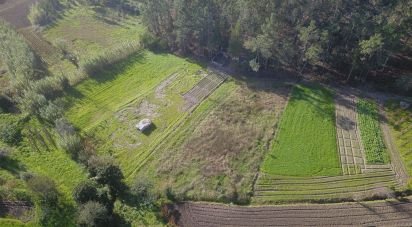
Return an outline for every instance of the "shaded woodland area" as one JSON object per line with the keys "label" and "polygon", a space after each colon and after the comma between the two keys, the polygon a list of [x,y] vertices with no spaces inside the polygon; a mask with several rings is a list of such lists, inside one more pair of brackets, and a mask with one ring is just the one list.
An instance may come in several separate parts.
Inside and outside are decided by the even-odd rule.
{"label": "shaded woodland area", "polygon": [[[405,85],[411,82],[411,77],[407,75],[410,70],[411,40],[412,30],[412,1],[396,0],[345,1],[341,0],[323,1],[295,0],[297,1],[265,0],[260,1],[234,0],[225,1],[219,0],[208,1],[194,0],[142,0],[141,10],[146,23],[153,34],[160,39],[158,44],[179,52],[211,57],[222,51],[228,53],[231,59],[243,66],[248,66],[255,71],[264,70],[276,70],[282,67],[288,67],[300,72],[312,69],[320,69],[333,75],[337,75],[344,80],[373,81],[389,81],[394,82],[396,78],[399,84]],[[410,88],[403,89],[410,92]]]}

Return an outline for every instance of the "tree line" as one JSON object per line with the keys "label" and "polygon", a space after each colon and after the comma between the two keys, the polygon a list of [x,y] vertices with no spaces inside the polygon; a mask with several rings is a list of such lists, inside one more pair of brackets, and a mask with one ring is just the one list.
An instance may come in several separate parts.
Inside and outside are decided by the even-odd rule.
{"label": "tree line", "polygon": [[295,0],[291,1],[275,0],[262,0],[258,1],[240,0],[139,0],[144,20],[151,32],[168,44],[169,48],[175,51],[212,57],[221,51],[228,53],[232,59],[245,62],[254,70],[269,69],[287,66],[291,66],[299,71],[305,70],[308,66],[317,66],[337,71],[350,79],[355,77],[365,80],[370,73],[381,69],[386,66],[390,57],[394,54],[407,49],[412,33],[412,2],[407,0],[371,0],[367,1],[359,0],[352,1],[336,0],[325,1],[317,0]]}

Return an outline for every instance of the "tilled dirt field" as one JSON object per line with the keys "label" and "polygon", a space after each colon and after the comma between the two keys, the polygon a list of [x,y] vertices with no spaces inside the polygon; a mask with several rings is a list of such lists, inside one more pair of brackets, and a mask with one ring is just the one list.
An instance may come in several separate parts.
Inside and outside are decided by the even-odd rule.
{"label": "tilled dirt field", "polygon": [[209,227],[218,226],[349,226],[411,226],[412,222],[412,203],[410,198],[404,201],[388,201],[353,203],[332,204],[318,205],[301,205],[279,206],[247,207],[232,206],[202,203],[182,203],[174,206],[175,212],[175,222],[180,226],[186,227],[197,226],[205,226]]}
{"label": "tilled dirt field", "polygon": [[0,0],[0,19],[2,19],[6,21],[18,29],[30,26],[30,23],[27,17],[30,8],[32,4],[36,2],[38,0]]}

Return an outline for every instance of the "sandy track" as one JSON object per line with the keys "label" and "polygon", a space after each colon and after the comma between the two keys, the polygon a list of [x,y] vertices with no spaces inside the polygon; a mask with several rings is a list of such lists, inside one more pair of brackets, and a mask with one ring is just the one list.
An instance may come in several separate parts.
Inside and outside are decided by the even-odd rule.
{"label": "sandy track", "polygon": [[412,204],[409,200],[404,202],[396,201],[388,201],[338,204],[316,205],[265,206],[259,207],[249,207],[229,206],[216,204],[200,203],[193,203],[189,202],[176,205],[174,207],[178,212],[176,219],[179,226],[273,226],[327,226],[336,225],[343,226],[348,225],[363,226],[367,225],[388,226],[410,226],[412,222]]}
{"label": "sandy track", "polygon": [[6,0],[6,2],[2,4],[0,4],[0,18],[6,21],[16,28],[18,29],[21,28],[27,27],[31,25],[27,17],[30,8],[32,4],[36,2],[38,0]]}

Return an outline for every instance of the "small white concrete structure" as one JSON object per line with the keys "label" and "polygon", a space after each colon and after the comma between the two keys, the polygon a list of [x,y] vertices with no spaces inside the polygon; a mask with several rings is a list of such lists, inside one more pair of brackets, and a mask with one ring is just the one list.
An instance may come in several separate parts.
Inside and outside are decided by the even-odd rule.
{"label": "small white concrete structure", "polygon": [[152,124],[151,120],[149,119],[144,119],[140,121],[136,126],[137,129],[142,132],[149,128]]}

